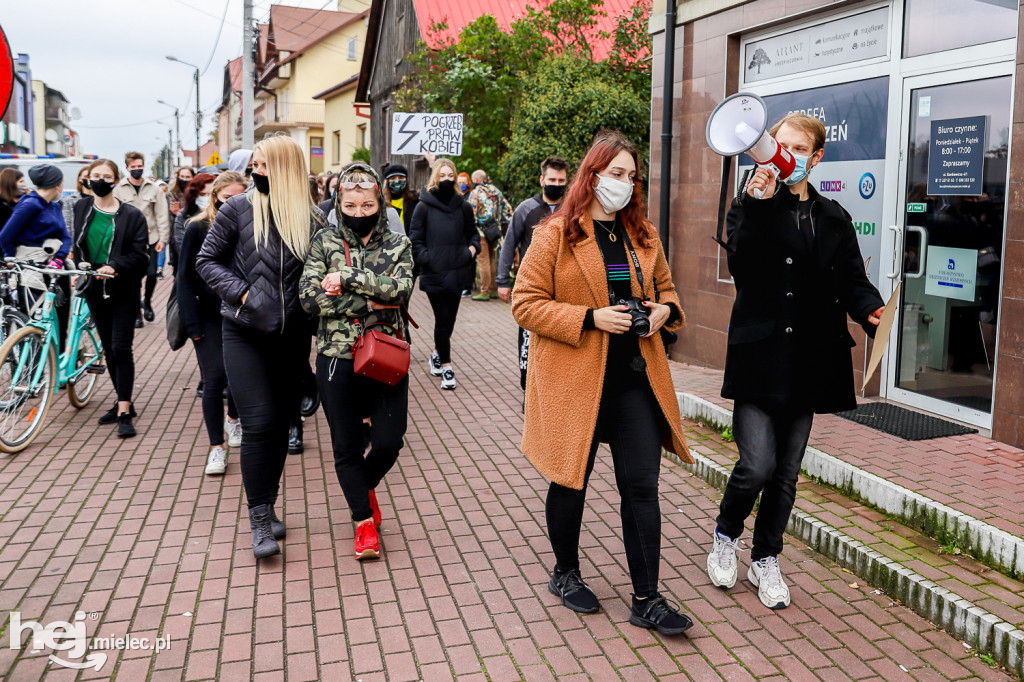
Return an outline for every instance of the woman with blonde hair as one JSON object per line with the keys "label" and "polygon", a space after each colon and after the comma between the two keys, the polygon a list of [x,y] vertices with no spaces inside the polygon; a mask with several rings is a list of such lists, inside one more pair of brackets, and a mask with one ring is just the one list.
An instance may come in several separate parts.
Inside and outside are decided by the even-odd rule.
{"label": "woman with blonde hair", "polygon": [[208,197],[210,200],[199,213],[190,218],[184,230],[178,264],[178,274],[175,280],[180,316],[188,335],[192,339],[203,379],[202,408],[210,442],[210,449],[205,470],[206,475],[222,475],[226,469],[227,457],[224,434],[228,433],[228,447],[240,447],[242,434],[237,409],[229,390],[227,398],[227,418],[223,417],[223,393],[228,384],[224,363],[220,298],[200,277],[196,269],[196,260],[210,227],[213,223],[221,206],[231,197],[244,193],[248,183],[240,173],[230,171],[221,174],[214,180]]}
{"label": "woman with blonde hair", "polygon": [[480,237],[476,229],[473,211],[455,185],[457,171],[454,163],[448,158],[438,158],[434,164],[427,187],[422,191],[412,217],[409,234],[413,247],[413,256],[420,273],[420,287],[427,295],[434,313],[434,350],[430,357],[429,371],[432,376],[441,376],[441,389],[452,390],[456,388],[455,374],[452,366],[450,340],[454,329],[462,292],[473,285],[475,258],[480,249]]}
{"label": "woman with blonde hair", "polygon": [[298,301],[298,285],[313,233],[323,225],[322,215],[310,201],[305,158],[300,146],[288,137],[276,136],[259,141],[253,152],[253,190],[231,198],[221,206],[197,256],[197,273],[220,296],[225,368],[244,429],[239,460],[248,503],[254,554],[258,560],[281,552],[277,540],[284,537],[285,527],[274,510],[287,453],[289,421],[299,401],[295,377],[302,373],[301,363],[307,363],[312,323]]}

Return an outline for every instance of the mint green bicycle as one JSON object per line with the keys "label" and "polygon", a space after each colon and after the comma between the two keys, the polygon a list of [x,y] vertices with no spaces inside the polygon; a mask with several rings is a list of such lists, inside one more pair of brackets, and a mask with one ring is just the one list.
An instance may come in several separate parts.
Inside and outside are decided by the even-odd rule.
{"label": "mint green bicycle", "polygon": [[83,262],[81,270],[60,270],[39,268],[34,265],[6,258],[4,263],[21,277],[27,272],[41,273],[49,279],[46,292],[35,307],[32,320],[9,336],[0,347],[0,451],[7,453],[19,452],[29,446],[41,431],[55,394],[64,386],[72,406],[80,409],[87,404],[94,391],[98,375],[105,371],[102,347],[86,301],[82,296],[74,297],[72,304],[65,350],[61,354],[55,301],[63,294],[58,287],[58,277],[81,276],[92,278],[105,278],[111,276],[98,274]]}

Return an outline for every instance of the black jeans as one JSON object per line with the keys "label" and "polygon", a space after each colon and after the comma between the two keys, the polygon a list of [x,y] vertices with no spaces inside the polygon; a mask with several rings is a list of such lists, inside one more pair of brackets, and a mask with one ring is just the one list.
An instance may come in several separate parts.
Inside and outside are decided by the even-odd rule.
{"label": "black jeans", "polygon": [[[136,317],[138,313],[137,284],[123,283],[114,283],[108,280],[96,280],[91,283],[86,293],[86,299],[102,345],[108,374],[115,389],[118,401],[132,401],[135,373],[133,350]],[[104,298],[103,291],[108,293],[109,298]]]}
{"label": "black jeans", "polygon": [[[263,334],[225,319],[223,323],[223,347],[225,368],[243,427],[243,437],[240,452],[241,471],[249,508],[276,502],[287,453],[289,424],[298,407],[298,383],[294,380],[301,370],[301,363],[308,363],[309,333],[303,324],[280,334]],[[204,374],[204,393],[207,379]]]}
{"label": "black jeans", "polygon": [[[324,410],[330,428],[336,471],[341,487],[351,510],[353,520],[359,522],[372,516],[369,500],[369,491],[376,488],[395,463],[402,445],[407,426],[408,400],[408,376],[394,387],[354,373],[352,360],[334,359],[318,354],[316,362],[316,377]],[[368,455],[364,455],[363,442],[363,420],[366,416],[371,418],[371,447]]]}
{"label": "black jeans", "polygon": [[734,407],[733,432],[740,457],[730,476],[717,519],[717,532],[734,539],[739,538],[743,531],[744,522],[751,512],[759,494],[761,499],[755,523],[751,561],[780,554],[783,547],[783,535],[795,502],[796,486],[813,419],[813,412],[772,408],[767,409],[748,402],[736,402]]}
{"label": "black jeans", "polygon": [[[193,342],[203,381],[202,409],[211,447],[224,444],[223,414],[224,390],[228,385],[224,359],[222,325],[222,319],[218,310],[203,311],[203,339]],[[229,389],[227,401],[227,413],[230,418],[237,419],[238,413],[232,395]]]}
{"label": "black jeans", "polygon": [[434,340],[435,348],[443,365],[451,362],[451,351],[450,340],[453,333],[461,299],[461,293],[427,293],[434,315]]}
{"label": "black jeans", "polygon": [[600,441],[605,438],[611,447],[616,482],[621,498],[620,511],[626,556],[635,595],[647,598],[658,591],[661,533],[661,519],[658,492],[664,419],[649,384],[641,384],[606,388],[602,396],[598,419],[598,427],[589,456],[583,490],[579,491],[553,483],[549,487],[546,505],[546,519],[558,571],[565,571],[579,568],[579,543],[586,491]]}
{"label": "black jeans", "polygon": [[149,261],[147,269],[147,274],[145,279],[144,300],[145,305],[151,306],[153,296],[157,281],[157,277],[158,265],[157,261],[158,255],[155,248],[155,244],[149,245]]}

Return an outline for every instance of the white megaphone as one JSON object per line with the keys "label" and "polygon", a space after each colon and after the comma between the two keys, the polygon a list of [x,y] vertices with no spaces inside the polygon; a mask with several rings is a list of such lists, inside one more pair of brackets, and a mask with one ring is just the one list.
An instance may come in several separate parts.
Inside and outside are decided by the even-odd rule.
{"label": "white megaphone", "polygon": [[[767,106],[759,96],[749,93],[738,93],[724,99],[714,110],[707,123],[706,138],[711,150],[722,156],[731,157],[746,153],[759,165],[769,168],[778,180],[788,178],[795,170],[795,158],[768,133]],[[763,190],[754,190],[757,198],[763,197]]]}

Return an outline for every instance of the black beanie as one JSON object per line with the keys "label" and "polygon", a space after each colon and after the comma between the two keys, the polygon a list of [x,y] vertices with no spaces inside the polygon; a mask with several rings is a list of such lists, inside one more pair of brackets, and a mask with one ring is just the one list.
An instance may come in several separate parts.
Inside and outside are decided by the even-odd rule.
{"label": "black beanie", "polygon": [[43,164],[31,168],[28,172],[29,177],[37,189],[43,190],[52,188],[60,185],[63,181],[63,173],[55,166],[51,164]]}
{"label": "black beanie", "polygon": [[390,164],[385,170],[385,180],[389,179],[394,176],[399,176],[399,175],[408,177],[408,173],[406,167],[400,164]]}

